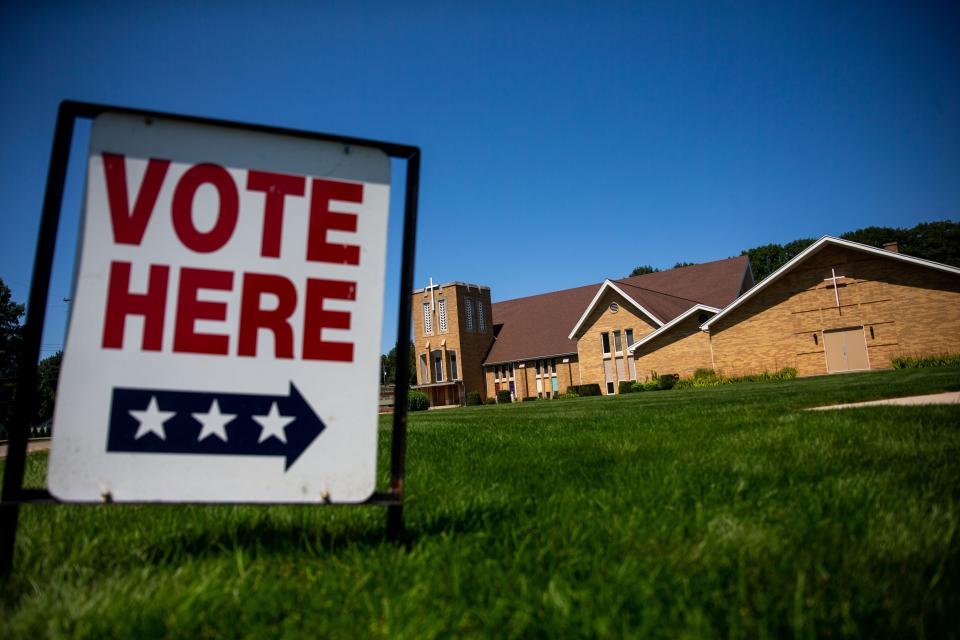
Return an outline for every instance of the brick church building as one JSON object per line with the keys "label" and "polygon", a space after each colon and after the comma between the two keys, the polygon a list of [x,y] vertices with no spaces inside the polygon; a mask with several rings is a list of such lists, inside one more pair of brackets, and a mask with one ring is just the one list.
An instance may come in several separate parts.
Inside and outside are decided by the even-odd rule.
{"label": "brick church building", "polygon": [[754,287],[747,257],[743,256],[494,303],[488,287],[454,282],[413,291],[413,326],[418,388],[429,395],[433,406],[464,404],[467,392],[475,391],[486,398],[508,389],[514,398],[553,398],[572,385],[597,383],[605,395],[617,394],[620,380],[645,380],[656,374],[692,375],[697,368],[708,368],[727,376],[796,367],[802,376],[889,367],[894,356],[960,353],[960,269],[900,254],[893,246],[883,249],[825,236]]}

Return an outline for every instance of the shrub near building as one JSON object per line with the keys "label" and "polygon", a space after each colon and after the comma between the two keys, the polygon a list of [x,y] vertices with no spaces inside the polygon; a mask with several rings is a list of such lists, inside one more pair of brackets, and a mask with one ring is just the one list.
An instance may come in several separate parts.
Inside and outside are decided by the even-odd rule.
{"label": "shrub near building", "polygon": [[597,382],[592,384],[570,385],[568,388],[570,393],[579,396],[597,396],[602,395],[600,386]]}
{"label": "shrub near building", "polygon": [[426,410],[429,408],[430,404],[428,397],[423,392],[410,390],[408,394],[408,406],[410,411],[417,411]]}
{"label": "shrub near building", "polygon": [[960,365],[960,354],[946,354],[936,356],[922,357],[900,356],[893,358],[891,363],[894,369],[941,367],[942,366]]}

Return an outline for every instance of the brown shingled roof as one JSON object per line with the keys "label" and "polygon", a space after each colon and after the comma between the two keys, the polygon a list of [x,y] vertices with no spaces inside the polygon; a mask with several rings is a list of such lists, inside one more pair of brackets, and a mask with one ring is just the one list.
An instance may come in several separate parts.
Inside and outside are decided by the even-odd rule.
{"label": "brown shingled roof", "polygon": [[[564,290],[494,303],[492,313],[494,326],[500,325],[497,337],[486,358],[485,365],[576,353],[576,341],[567,337],[584,313],[603,283],[599,283]],[[721,308],[733,301],[739,293],[747,266],[746,255],[612,281],[663,324],[699,303]]]}

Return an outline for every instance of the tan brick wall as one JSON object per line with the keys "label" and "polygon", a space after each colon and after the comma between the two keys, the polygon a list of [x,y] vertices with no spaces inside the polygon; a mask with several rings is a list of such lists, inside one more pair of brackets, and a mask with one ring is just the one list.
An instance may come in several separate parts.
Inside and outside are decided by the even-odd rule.
{"label": "tan brick wall", "polygon": [[709,336],[699,329],[699,314],[695,313],[664,333],[634,351],[635,363],[638,379],[643,381],[650,380],[654,371],[658,374],[677,374],[681,377],[689,377],[699,368],[712,368]]}
{"label": "tan brick wall", "polygon": [[496,398],[494,369],[491,367],[485,367],[484,370],[485,392],[485,398]]}
{"label": "tan brick wall", "polygon": [[[710,340],[718,374],[737,375],[776,370],[786,366],[797,367],[799,375],[814,375],[827,373],[822,334],[824,330],[863,326],[871,368],[887,368],[895,354],[928,355],[960,351],[960,277],[942,271],[831,245],[822,250],[711,327]],[[831,268],[844,277],[838,280],[839,310],[832,283],[823,279],[831,277]]]}
{"label": "tan brick wall", "polygon": [[[576,355],[570,355],[514,362],[515,392],[518,398],[536,395],[536,364],[539,359],[548,367],[550,360],[555,360],[558,386],[558,394],[566,393],[571,384],[578,384],[579,371]],[[486,392],[488,397],[496,397],[496,383],[493,365],[485,367]],[[542,378],[544,392],[549,391],[553,398],[552,379],[549,375]],[[509,379],[501,380],[501,389],[509,389]]]}
{"label": "tan brick wall", "polygon": [[[611,352],[614,352],[613,331],[618,330],[622,333],[627,329],[632,329],[635,341],[652,332],[658,327],[629,301],[615,291],[607,290],[583,324],[577,338],[579,373],[583,384],[597,383],[606,394],[603,356],[601,342],[601,333],[610,332]],[[628,356],[625,344],[623,348],[625,378],[629,380],[629,366],[626,360]],[[615,362],[613,362],[614,392],[617,392],[619,379]],[[618,313],[612,313],[609,308],[613,301],[619,305]]]}
{"label": "tan brick wall", "polygon": [[[482,397],[486,398],[486,388],[482,364],[493,343],[493,331],[491,297],[489,289],[479,289],[472,287],[457,286],[457,308],[462,311],[465,307],[464,298],[469,296],[475,300],[482,300],[485,317],[485,326],[484,331],[480,331],[475,320],[472,332],[467,330],[465,314],[457,312],[459,332],[459,338],[463,354],[462,358],[465,364],[463,368],[463,378],[466,391],[479,391]],[[474,308],[474,316],[478,312]]]}
{"label": "tan brick wall", "polygon": [[579,385],[579,365],[577,356],[571,355],[567,363],[558,362],[558,374],[561,393],[566,393],[570,385]]}
{"label": "tan brick wall", "polygon": [[[432,334],[424,334],[423,303],[430,303],[430,291],[425,291],[413,294],[412,310],[414,348],[416,360],[417,384],[434,383],[430,352],[438,349],[443,352],[445,380],[450,380],[449,357],[451,351],[456,351],[458,375],[463,382],[463,400],[469,391],[478,391],[484,397],[486,388],[482,363],[493,341],[493,328],[491,320],[490,289],[458,284],[450,284],[433,290],[435,303],[432,318]],[[464,299],[468,296],[475,300],[482,300],[486,319],[485,328],[482,333],[475,318],[472,331],[468,331],[466,325]],[[442,297],[447,302],[447,331],[441,333],[439,319],[439,301]],[[419,358],[426,353],[430,367],[431,380],[423,380]]]}

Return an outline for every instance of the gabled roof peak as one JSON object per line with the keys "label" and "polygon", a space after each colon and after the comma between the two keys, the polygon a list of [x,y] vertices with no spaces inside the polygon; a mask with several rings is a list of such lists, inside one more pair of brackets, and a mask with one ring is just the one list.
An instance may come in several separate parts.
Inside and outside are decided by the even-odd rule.
{"label": "gabled roof peak", "polygon": [[828,235],[824,235],[738,298],[734,300],[701,326],[701,330],[707,330],[720,319],[762,290],[767,286],[787,273],[807,258],[827,245],[839,246],[890,259],[897,260],[960,275],[960,268],[923,259]]}
{"label": "gabled roof peak", "polygon": [[484,362],[489,364],[532,359],[558,354],[577,354],[577,344],[569,333],[602,290],[609,291],[615,286],[633,307],[642,307],[644,319],[649,317],[651,326],[659,327],[699,302],[719,309],[738,296],[745,272],[749,272],[749,262],[746,256],[730,258],[655,273],[616,279],[607,278],[604,282],[496,302],[492,306],[493,324],[503,326]]}

